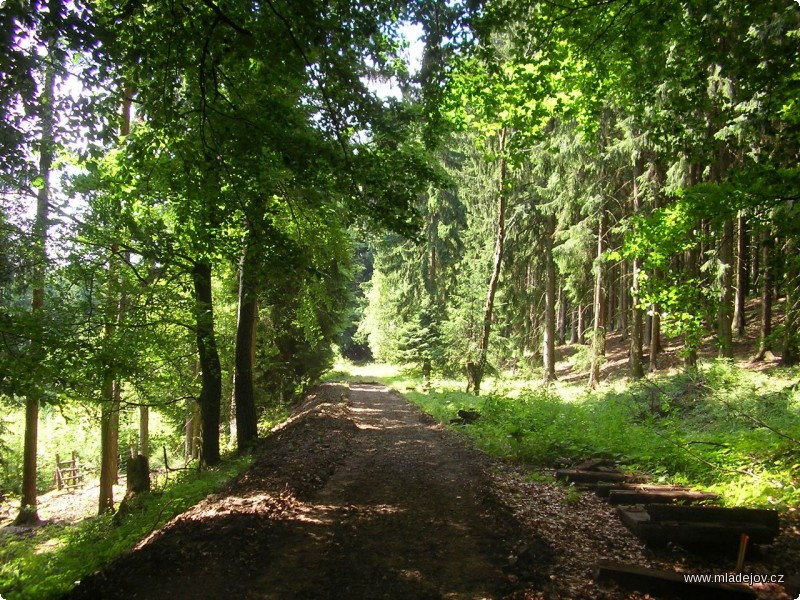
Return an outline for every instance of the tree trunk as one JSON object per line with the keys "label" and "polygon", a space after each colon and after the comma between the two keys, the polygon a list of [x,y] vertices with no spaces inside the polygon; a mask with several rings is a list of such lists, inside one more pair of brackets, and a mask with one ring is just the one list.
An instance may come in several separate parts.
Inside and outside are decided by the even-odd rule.
{"label": "tree trunk", "polygon": [[570,317],[570,333],[569,344],[573,345],[578,343],[578,320],[579,307],[574,307],[569,311]]}
{"label": "tree trunk", "polygon": [[[49,205],[51,194],[51,173],[55,155],[54,131],[55,127],[55,91],[56,75],[55,66],[51,59],[45,68],[43,89],[40,100],[41,112],[41,143],[39,159],[39,176],[42,182],[37,194],[37,211],[32,230],[33,246],[32,293],[31,311],[36,321],[44,307],[44,290],[47,267],[47,244],[49,225]],[[23,452],[23,466],[20,509],[15,521],[18,525],[38,523],[37,494],[38,425],[40,401],[40,390],[32,389],[26,394],[25,407],[25,428]],[[43,352],[43,341],[38,333],[32,337],[29,350],[36,363]]]}
{"label": "tree trunk", "polygon": [[114,483],[114,466],[117,460],[113,446],[114,431],[113,433],[114,421],[113,415],[114,411],[113,403],[107,399],[108,395],[113,396],[113,372],[109,369],[106,373],[102,391],[103,398],[101,412],[101,463],[98,510],[98,514],[103,514],[114,509],[113,487]]}
{"label": "tree trunk", "polygon": [[190,400],[187,409],[185,420],[185,436],[184,453],[186,462],[200,457],[199,446],[199,441],[202,435],[201,431],[199,404],[196,400]]}
{"label": "tree trunk", "polygon": [[761,275],[761,311],[760,340],[758,353],[753,361],[764,361],[767,352],[772,350],[772,346],[770,338],[772,331],[772,312],[773,290],[773,268],[772,247],[774,242],[769,225],[763,234],[761,248],[761,260],[763,271]]}
{"label": "tree trunk", "polygon": [[606,324],[606,334],[616,331],[616,320],[617,316],[616,311],[616,286],[614,282],[616,278],[616,265],[608,265],[606,268],[604,287],[605,303],[605,315],[604,319]]}
{"label": "tree trunk", "polygon": [[602,258],[605,248],[605,209],[601,206],[599,218],[595,284],[594,295],[594,321],[591,354],[591,364],[589,384],[590,389],[596,388],[600,380],[600,366],[601,358],[605,353],[605,305],[604,288],[605,282]]}
{"label": "tree trunk", "polygon": [[128,475],[127,482],[126,497],[130,498],[137,494],[150,492],[151,486],[148,457],[139,453],[137,456],[128,458],[127,463],[127,471]]}
{"label": "tree trunk", "polygon": [[193,273],[195,300],[197,345],[201,372],[201,389],[199,401],[201,418],[202,436],[201,461],[208,466],[213,466],[220,461],[219,435],[222,383],[220,362],[216,344],[214,323],[212,289],[212,271],[210,263],[201,261],[194,265]]}
{"label": "tree trunk", "polygon": [[658,370],[658,356],[661,350],[660,337],[660,316],[657,305],[652,305],[652,313],[650,321],[650,335],[649,348],[650,352],[649,363],[649,372],[654,372]]}
{"label": "tree trunk", "polygon": [[253,376],[253,367],[255,356],[257,315],[258,309],[255,255],[254,249],[249,245],[243,249],[240,266],[238,310],[235,357],[234,394],[237,448],[241,451],[248,449],[257,438],[257,422]]}
{"label": "tree trunk", "polygon": [[505,154],[506,130],[502,128],[499,134],[498,151],[500,158],[500,172],[498,190],[498,204],[494,260],[484,308],[481,335],[479,340],[477,360],[473,368],[472,392],[479,396],[481,383],[486,365],[490,335],[494,301],[501,271],[504,250],[505,238],[507,195],[507,160]]}
{"label": "tree trunk", "polygon": [[737,268],[734,322],[737,332],[738,337],[744,337],[746,324],[745,304],[747,299],[749,283],[748,278],[749,271],[748,266],[749,234],[748,236],[747,222],[743,212],[738,216],[737,241],[737,255],[736,260]]}
{"label": "tree trunk", "polygon": [[138,448],[138,454],[146,458],[150,457],[149,448],[149,407],[145,405],[141,405],[139,408],[139,425]]}
{"label": "tree trunk", "polygon": [[734,228],[733,219],[728,219],[724,222],[722,237],[719,244],[719,259],[721,263],[720,290],[719,304],[717,318],[718,327],[717,334],[720,358],[733,358],[733,337],[732,333],[733,315],[733,273],[734,263],[733,248]]}
{"label": "tree trunk", "polygon": [[568,304],[562,283],[558,287],[557,306],[558,304],[557,319],[557,323],[556,327],[557,331],[557,344],[562,345],[566,344],[566,326],[568,311]]}
{"label": "tree trunk", "polygon": [[628,340],[628,333],[629,325],[628,321],[629,313],[630,283],[629,273],[626,262],[620,262],[619,267],[620,275],[617,295],[618,299],[618,307],[617,314],[618,316],[617,329],[620,333],[621,339],[624,342]]}
{"label": "tree trunk", "polygon": [[[696,331],[695,328],[689,328],[684,335],[684,366],[688,369],[693,369],[697,367],[698,355],[698,347],[700,343],[700,332]],[[700,274],[699,253],[700,248],[699,244],[696,244],[687,251],[686,266],[691,275],[691,278],[699,283],[701,278]]]}
{"label": "tree trunk", "polygon": [[[698,359],[698,350],[701,339],[701,334],[698,327],[692,323],[686,330],[684,334],[684,365],[687,370],[696,368]],[[690,281],[694,282],[694,285],[701,286],[702,277],[700,259],[702,248],[701,242],[697,241],[686,251],[685,262],[685,267],[690,275]],[[701,180],[702,166],[697,162],[693,162],[689,168],[689,185],[694,186]],[[697,228],[702,230],[702,224],[700,223]]]}
{"label": "tree trunk", "polygon": [[117,480],[118,454],[116,444],[118,434],[115,427],[118,426],[119,398],[115,364],[113,356],[119,309],[117,262],[117,245],[111,245],[105,294],[105,322],[103,336],[105,354],[102,360],[103,378],[101,388],[101,457],[98,510],[100,515],[114,509],[113,487]]}
{"label": "tree trunk", "polygon": [[583,345],[586,343],[585,334],[586,329],[585,318],[586,307],[581,305],[576,308],[577,314],[577,340],[578,344]]}
{"label": "tree trunk", "polygon": [[784,344],[781,359],[782,366],[793,366],[800,363],[800,333],[798,329],[800,325],[800,259],[797,255],[797,246],[792,238],[788,238],[783,249],[786,260],[786,297],[785,320],[783,340]]}
{"label": "tree trunk", "polygon": [[[644,377],[644,372],[642,352],[643,342],[643,312],[640,305],[639,291],[640,293],[639,278],[641,267],[641,259],[635,257],[632,262],[631,297],[631,329],[629,359],[630,374],[632,378],[637,379]],[[633,212],[635,216],[641,212],[641,200],[638,181],[641,168],[638,157],[634,162],[633,175]]]}
{"label": "tree trunk", "polygon": [[553,240],[556,224],[554,216],[546,216],[546,229],[544,239],[544,257],[546,268],[545,303],[545,316],[543,348],[543,363],[545,374],[545,381],[552,381],[556,379],[555,363],[556,311],[556,269],[553,257]]}

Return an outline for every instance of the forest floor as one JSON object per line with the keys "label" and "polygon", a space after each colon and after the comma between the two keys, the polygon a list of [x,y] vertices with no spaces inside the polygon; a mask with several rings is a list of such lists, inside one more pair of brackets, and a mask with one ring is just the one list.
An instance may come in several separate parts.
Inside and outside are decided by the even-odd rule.
{"label": "forest floor", "polygon": [[[387,387],[370,383],[321,385],[295,412],[293,417],[261,442],[253,466],[219,494],[211,496],[154,533],[110,567],[83,580],[69,598],[228,598],[401,599],[450,598],[578,599],[647,598],[595,585],[591,573],[594,563],[603,559],[703,573],[731,572],[734,560],[730,556],[686,559],[685,555],[653,554],[625,529],[610,506],[593,496],[547,481],[533,481],[522,471],[476,451],[463,438],[434,421]],[[780,573],[794,558],[785,554],[745,567],[753,572]],[[789,598],[778,585],[759,589],[759,598]],[[786,528],[777,543],[800,539],[796,529]]]}

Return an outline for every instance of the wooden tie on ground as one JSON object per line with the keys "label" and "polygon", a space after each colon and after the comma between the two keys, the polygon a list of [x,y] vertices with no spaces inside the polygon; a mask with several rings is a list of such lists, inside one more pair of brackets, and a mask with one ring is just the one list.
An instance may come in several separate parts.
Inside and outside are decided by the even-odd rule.
{"label": "wooden tie on ground", "polygon": [[678,597],[684,600],[743,600],[756,598],[756,593],[746,585],[739,584],[687,582],[683,575],[674,572],[645,568],[637,566],[614,563],[600,563],[595,568],[594,573],[595,579],[599,582],[613,581],[622,588],[635,590],[658,596]]}
{"label": "wooden tie on ground", "polygon": [[752,544],[767,544],[772,542],[779,533],[778,511],[761,509],[711,507],[707,506],[680,506],[664,504],[650,504],[648,505],[622,506],[617,509],[620,517],[627,527],[645,543],[660,544],[671,542],[685,545],[728,546],[735,548],[739,545],[742,534],[747,535]]}
{"label": "wooden tie on ground", "polygon": [[[743,534],[754,544],[770,543],[778,536],[779,525],[777,511],[740,508],[728,508],[693,505],[694,503],[718,499],[718,495],[694,490],[686,486],[647,484],[643,476],[621,472],[609,461],[589,460],[571,469],[563,469],[556,472],[557,479],[569,481],[581,488],[594,491],[599,496],[618,506],[618,514],[625,525],[646,544],[661,544],[672,542],[689,546],[727,546],[744,551]],[[633,589],[650,594],[674,596],[684,599],[744,599],[755,598],[756,594],[749,586],[738,584],[688,582],[678,573],[615,563],[599,563],[595,568],[595,578],[598,582],[613,581],[622,588]]]}
{"label": "wooden tie on ground", "polygon": [[610,461],[589,460],[572,469],[563,469],[556,472],[556,478],[572,482],[583,488],[595,491],[599,496],[607,499],[611,504],[664,503],[676,502],[691,503],[717,499],[719,495],[693,490],[686,486],[645,484],[645,476],[620,472]]}
{"label": "wooden tie on ground", "polygon": [[666,486],[639,484],[629,484],[623,483],[607,487],[601,491],[600,486],[608,486],[608,484],[599,484],[595,490],[598,495],[607,498],[610,504],[614,505],[625,504],[640,504],[673,502],[690,503],[701,502],[719,499],[718,494],[696,491],[683,486]]}

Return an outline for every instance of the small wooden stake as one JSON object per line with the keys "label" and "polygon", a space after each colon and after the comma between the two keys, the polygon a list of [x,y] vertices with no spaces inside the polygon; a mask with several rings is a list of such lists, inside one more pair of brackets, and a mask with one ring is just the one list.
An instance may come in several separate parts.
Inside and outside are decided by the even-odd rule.
{"label": "small wooden stake", "polygon": [[736,571],[739,572],[743,569],[744,563],[749,537],[747,534],[742,533],[740,538],[740,542],[737,562],[736,567]]}

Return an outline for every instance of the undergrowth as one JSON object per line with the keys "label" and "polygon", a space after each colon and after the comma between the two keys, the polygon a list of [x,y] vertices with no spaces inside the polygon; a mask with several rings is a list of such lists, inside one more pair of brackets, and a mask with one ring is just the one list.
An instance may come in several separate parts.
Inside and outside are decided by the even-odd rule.
{"label": "undergrowth", "polygon": [[[516,461],[536,469],[594,458],[608,458],[619,462],[624,468],[647,472],[656,482],[688,484],[719,493],[723,504],[785,508],[800,504],[800,370],[787,368],[767,375],[738,367],[726,361],[714,361],[695,371],[661,376],[627,384],[607,385],[595,392],[561,386],[522,386],[517,382],[495,382],[487,395],[476,397],[459,391],[457,382],[435,381],[430,390],[423,389],[419,377],[394,371],[380,380],[395,387],[432,416],[469,436],[488,454]],[[468,425],[459,424],[458,410],[475,410],[482,416]]]}
{"label": "undergrowth", "polygon": [[76,525],[54,524],[32,529],[22,534],[0,533],[0,596],[6,600],[57,597],[69,591],[76,582],[99,569],[132,548],[135,544],[178,514],[185,511],[210,493],[218,490],[249,466],[252,457],[248,455],[227,460],[218,467],[203,471],[181,471],[165,488],[141,497],[132,513],[115,523],[111,514],[92,518]]}

